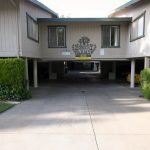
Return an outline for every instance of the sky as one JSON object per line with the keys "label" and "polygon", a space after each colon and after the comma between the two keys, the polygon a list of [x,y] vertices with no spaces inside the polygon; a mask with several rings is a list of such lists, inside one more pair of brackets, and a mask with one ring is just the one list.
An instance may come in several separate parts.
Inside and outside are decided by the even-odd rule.
{"label": "sky", "polygon": [[38,0],[54,11],[58,13],[60,17],[62,16],[66,17],[75,18],[87,18],[102,17],[107,17],[110,12],[116,8],[129,1],[131,0]]}

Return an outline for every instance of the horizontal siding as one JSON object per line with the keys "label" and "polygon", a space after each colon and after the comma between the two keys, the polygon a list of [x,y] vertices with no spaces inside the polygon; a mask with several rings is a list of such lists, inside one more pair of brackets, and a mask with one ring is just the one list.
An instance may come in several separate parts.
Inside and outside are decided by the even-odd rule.
{"label": "horizontal siding", "polygon": [[6,0],[4,1],[0,0],[0,51],[1,56],[6,56],[6,53],[9,56],[15,56],[17,54],[18,48],[18,38],[17,21],[17,11],[15,7],[10,3],[11,2]]}

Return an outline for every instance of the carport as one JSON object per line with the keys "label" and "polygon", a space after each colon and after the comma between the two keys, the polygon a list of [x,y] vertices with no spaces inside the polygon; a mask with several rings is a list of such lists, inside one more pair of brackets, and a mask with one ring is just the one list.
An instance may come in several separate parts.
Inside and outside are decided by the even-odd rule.
{"label": "carport", "polygon": [[[127,43],[127,38],[129,34],[128,28],[131,22],[132,18],[124,17],[118,18],[39,18],[38,21],[40,27],[40,31],[41,57],[36,59],[32,59],[30,58],[26,59],[26,73],[27,81],[33,78],[33,84],[35,88],[38,87],[38,79],[40,82],[41,76],[50,80],[54,79],[63,78],[68,69],[65,69],[71,66],[71,62],[75,64],[76,68],[84,70],[85,68],[81,65],[93,62],[99,62],[100,69],[99,76],[102,79],[110,80],[114,80],[122,78],[126,74],[131,74],[130,83],[130,87],[133,88],[135,87],[135,73],[139,74],[142,69],[149,67],[149,57],[134,57],[134,55],[130,56]],[[29,59],[31,62],[30,64]]]}
{"label": "carport", "polygon": [[[111,81],[118,82],[116,81],[122,82],[126,82],[127,75],[131,73],[130,86],[130,87],[134,89],[135,83],[133,76],[135,76],[135,74],[140,74],[140,72],[144,67],[144,59],[139,59],[135,60],[106,60],[86,61],[72,61],[74,60],[66,61],[67,60],[61,61],[52,61],[34,60],[30,60],[28,64],[28,69],[29,73],[28,75],[30,82],[30,86],[32,86],[33,85],[36,89],[40,83],[52,82],[56,81],[59,82],[63,81],[67,81],[69,75],[69,81],[71,82],[71,76],[75,76],[76,74],[76,78],[81,77],[80,74],[84,79],[84,75],[86,79],[88,74],[92,74],[96,76],[90,76],[88,77],[95,78],[96,78],[98,83],[99,83],[103,80],[107,81]],[[73,81],[75,79],[73,78],[72,78]],[[97,67],[97,63],[99,64]]]}

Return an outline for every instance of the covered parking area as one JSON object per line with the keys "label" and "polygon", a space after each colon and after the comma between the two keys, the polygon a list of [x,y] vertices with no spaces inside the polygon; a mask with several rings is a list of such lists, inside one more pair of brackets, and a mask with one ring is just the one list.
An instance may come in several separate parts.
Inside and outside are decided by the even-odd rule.
{"label": "covered parking area", "polygon": [[132,18],[120,17],[118,18],[39,18],[38,22],[40,26],[40,32],[41,54],[38,59],[30,59],[26,58],[26,79],[29,88],[29,81],[36,89],[39,84],[43,81],[51,82],[51,80],[61,80],[65,79],[67,74],[74,71],[83,72],[85,71],[85,76],[90,70],[90,73],[96,73],[97,78],[109,81],[111,80],[115,81],[119,80],[122,81],[126,81],[127,75],[130,75],[130,87],[133,88],[135,87],[135,74],[139,74],[142,69],[150,67],[150,58],[144,55],[139,53],[138,48],[137,50],[138,56],[134,50],[131,56],[129,52],[130,50],[127,43],[129,32],[129,25],[131,24]]}
{"label": "covered parking area", "polygon": [[83,78],[89,78],[92,80],[86,82],[94,81],[91,79],[95,78],[98,83],[102,82],[104,80],[110,82],[108,81],[113,81],[117,83],[119,80],[119,83],[128,83],[127,81],[127,77],[129,74],[131,75],[130,82],[130,87],[133,88],[135,87],[135,74],[140,74],[140,71],[148,66],[149,65],[145,63],[147,59],[141,58],[137,58],[139,59],[117,60],[93,60],[88,61],[64,60],[56,61],[35,59],[33,60],[31,59],[26,61],[28,71],[27,69],[26,75],[29,81],[28,84],[30,84],[30,86],[34,86],[36,89],[41,83],[52,82],[58,81],[57,82],[65,81],[74,82],[72,81],[78,78],[79,83]]}

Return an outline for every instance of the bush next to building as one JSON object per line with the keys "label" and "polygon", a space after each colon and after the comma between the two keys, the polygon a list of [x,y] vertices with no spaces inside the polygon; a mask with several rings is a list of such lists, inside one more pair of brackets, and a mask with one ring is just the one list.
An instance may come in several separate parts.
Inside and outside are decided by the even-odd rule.
{"label": "bush next to building", "polygon": [[9,58],[7,59],[0,59],[0,100],[22,100],[30,98],[30,92],[26,89],[25,72],[25,61],[23,59],[13,58]]}
{"label": "bush next to building", "polygon": [[144,97],[150,99],[150,68],[146,68],[148,69],[144,69],[142,72],[141,70],[141,90]]}

